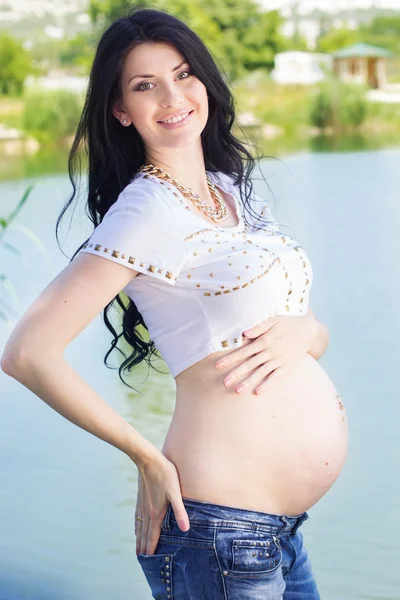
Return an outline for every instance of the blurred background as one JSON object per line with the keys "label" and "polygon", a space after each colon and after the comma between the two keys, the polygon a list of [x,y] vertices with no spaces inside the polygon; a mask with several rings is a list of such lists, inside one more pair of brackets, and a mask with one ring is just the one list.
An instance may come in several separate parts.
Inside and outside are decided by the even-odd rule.
{"label": "blurred background", "polygon": [[[252,140],[267,157],[259,165],[268,183],[255,176],[255,190],[269,202],[272,214],[307,250],[315,272],[310,306],[330,332],[330,345],[320,361],[340,393],[347,410],[350,430],[349,456],[341,476],[325,497],[309,511],[310,518],[302,527],[323,600],[400,600],[400,515],[399,384],[396,365],[400,357],[399,279],[400,223],[400,0],[156,0],[139,6],[166,9],[192,27],[207,44],[235,96],[237,116],[234,133],[244,142]],[[0,600],[102,600],[107,598],[151,600],[147,584],[136,560],[134,526],[137,468],[121,453],[66,421],[20,384],[0,371],[1,416],[0,423]],[[62,253],[55,240],[55,220],[72,190],[67,171],[68,154],[78,122],[97,39],[108,24],[139,3],[120,0],[2,0],[0,12],[0,354],[14,325],[41,291],[67,264],[70,256],[92,231],[81,200],[62,235]],[[66,358],[95,390],[160,449],[174,408],[175,383],[160,359],[163,375],[140,367],[129,376],[138,394],[121,384],[117,372],[102,365],[112,339],[99,315],[66,350]],[[108,361],[118,368],[118,353]]]}

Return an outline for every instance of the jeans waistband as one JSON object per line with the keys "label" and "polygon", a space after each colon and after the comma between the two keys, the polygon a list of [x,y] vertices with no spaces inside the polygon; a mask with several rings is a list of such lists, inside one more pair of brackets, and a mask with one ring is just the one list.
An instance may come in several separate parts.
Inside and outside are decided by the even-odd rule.
{"label": "jeans waistband", "polygon": [[[187,498],[182,498],[189,519],[189,523],[208,527],[248,529],[252,531],[262,531],[279,535],[282,533],[288,533],[293,538],[298,528],[303,522],[309,518],[308,512],[304,512],[299,515],[293,516],[281,514],[273,514],[252,510],[221,505]],[[168,531],[171,529],[171,523],[176,523],[176,519],[171,505],[169,503],[162,527]]]}

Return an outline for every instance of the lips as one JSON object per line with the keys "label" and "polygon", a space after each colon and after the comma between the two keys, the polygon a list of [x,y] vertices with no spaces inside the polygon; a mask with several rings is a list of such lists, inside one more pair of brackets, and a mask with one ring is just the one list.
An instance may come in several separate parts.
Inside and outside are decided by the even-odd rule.
{"label": "lips", "polygon": [[193,110],[184,110],[179,113],[166,117],[163,119],[156,122],[161,123],[167,120],[174,118],[176,118],[182,115],[189,114],[194,111]]}

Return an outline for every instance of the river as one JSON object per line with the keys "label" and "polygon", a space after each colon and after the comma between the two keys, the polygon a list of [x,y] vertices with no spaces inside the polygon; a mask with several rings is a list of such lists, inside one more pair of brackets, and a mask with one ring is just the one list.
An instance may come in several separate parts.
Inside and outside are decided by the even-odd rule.
{"label": "river", "polygon": [[[400,148],[364,152],[300,153],[286,156],[282,161],[263,161],[263,172],[276,197],[274,201],[265,182],[256,180],[256,190],[268,199],[275,218],[305,247],[313,266],[314,278],[310,304],[317,317],[328,326],[331,344],[320,361],[337,388],[347,409],[350,435],[349,455],[341,476],[324,498],[309,510],[310,519],[301,527],[323,600],[400,600],[400,383],[397,374],[400,355],[399,267],[400,245]],[[135,557],[134,515],[137,479],[136,467],[125,455],[69,423],[20,384],[0,371],[1,408],[0,431],[0,600],[150,600],[149,589]],[[14,311],[12,322],[0,322],[0,351],[14,323],[45,286],[69,261],[59,250],[54,236],[55,220],[71,188],[66,174],[0,182],[0,215],[5,215],[14,207],[28,183],[35,182],[33,193],[18,218],[17,225],[28,227],[41,241],[26,237],[21,229],[11,229],[5,240],[20,250],[20,257],[8,247],[0,247],[0,272],[11,278],[18,300],[1,287],[0,296]],[[161,449],[174,404],[174,382],[170,375],[160,375],[141,369],[129,381],[142,392],[136,395],[119,381],[117,372],[102,365],[112,338],[99,316],[67,348],[65,356],[75,369],[113,407]],[[68,256],[91,231],[82,208],[76,213],[64,249]],[[117,356],[114,352],[110,361],[117,367]]]}

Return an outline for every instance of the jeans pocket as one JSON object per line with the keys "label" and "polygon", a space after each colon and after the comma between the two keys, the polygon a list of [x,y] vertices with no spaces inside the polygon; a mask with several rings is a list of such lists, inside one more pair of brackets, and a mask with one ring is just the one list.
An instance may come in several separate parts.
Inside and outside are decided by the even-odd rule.
{"label": "jeans pocket", "polygon": [[152,595],[155,600],[174,600],[173,589],[173,554],[157,554],[149,555],[138,553],[137,559],[143,571],[151,590]]}
{"label": "jeans pocket", "polygon": [[220,544],[222,551],[220,558],[222,569],[225,576],[240,578],[259,578],[274,573],[280,566],[282,562],[282,550],[278,539],[275,535],[269,534],[256,534],[252,536],[249,532],[237,532],[221,533]]}

